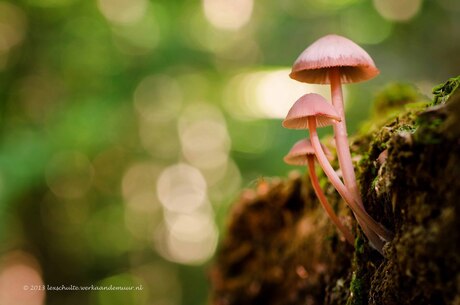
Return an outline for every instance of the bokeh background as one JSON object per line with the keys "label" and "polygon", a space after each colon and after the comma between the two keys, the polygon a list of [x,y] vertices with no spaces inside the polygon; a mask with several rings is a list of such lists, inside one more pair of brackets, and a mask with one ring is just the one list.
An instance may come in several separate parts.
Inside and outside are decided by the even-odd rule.
{"label": "bokeh background", "polygon": [[[349,37],[367,50],[381,70],[381,75],[370,81],[344,87],[350,133],[355,132],[370,115],[375,94],[390,82],[401,81],[412,84],[414,89],[428,96],[433,86],[460,73],[460,0],[205,0],[16,0],[0,2],[0,304],[86,304],[191,305],[207,303],[208,286],[206,273],[224,229],[226,213],[241,189],[273,176],[284,176],[292,169],[282,162],[282,157],[304,132],[281,129],[281,119],[296,99],[305,92],[318,92],[329,98],[329,88],[298,83],[288,78],[290,66],[305,47],[324,34],[335,33]],[[131,292],[35,291],[25,290],[24,285],[97,285],[142,286],[144,290]]]}

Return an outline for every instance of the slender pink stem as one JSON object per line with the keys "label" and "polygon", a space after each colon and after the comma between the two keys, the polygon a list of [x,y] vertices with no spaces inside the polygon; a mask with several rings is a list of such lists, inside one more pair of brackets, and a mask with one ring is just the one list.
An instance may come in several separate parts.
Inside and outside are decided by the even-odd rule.
{"label": "slender pink stem", "polygon": [[342,90],[340,76],[340,72],[339,68],[334,68],[330,70],[329,75],[331,87],[331,97],[333,105],[341,117],[341,121],[333,125],[338,158],[340,167],[342,171],[343,179],[345,185],[355,197],[360,205],[362,206],[362,201],[357,184],[349,148],[346,125],[344,107]]}
{"label": "slender pink stem", "polygon": [[[364,223],[371,230],[383,238],[388,241],[392,238],[392,233],[385,229],[372,218],[356,201],[354,197],[344,185],[330,164],[321,147],[319,139],[316,130],[316,117],[308,117],[308,123],[310,131],[310,137],[318,162],[329,179],[330,181],[348,205],[357,216],[358,221],[360,218]],[[372,236],[367,236],[376,247],[379,244],[373,240]]]}
{"label": "slender pink stem", "polygon": [[384,241],[371,229],[355,214],[354,214],[357,221],[364,233],[368,238],[371,246],[376,249],[379,253],[383,255],[383,251]]}
{"label": "slender pink stem", "polygon": [[[340,68],[332,68],[329,73],[329,75],[331,86],[331,97],[333,105],[341,117],[341,121],[333,125],[338,158],[345,185],[354,197],[357,203],[364,209],[364,207],[359,190],[357,186],[356,178],[351,158],[347,134],[346,123],[340,75]],[[366,235],[374,246],[380,253],[383,245],[383,242],[375,236],[375,233],[357,218],[358,222]]]}
{"label": "slender pink stem", "polygon": [[347,241],[352,245],[354,245],[354,238],[351,232],[344,226],[336,215],[329,203],[320,186],[315,172],[314,157],[313,155],[307,155],[309,174],[313,188],[323,208],[329,217],[339,230],[344,236]]}

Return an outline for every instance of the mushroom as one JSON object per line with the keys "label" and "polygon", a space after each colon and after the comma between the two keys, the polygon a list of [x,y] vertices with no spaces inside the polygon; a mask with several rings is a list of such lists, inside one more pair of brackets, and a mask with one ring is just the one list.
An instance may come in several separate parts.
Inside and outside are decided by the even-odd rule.
{"label": "mushroom", "polygon": [[337,111],[341,119],[337,124],[333,124],[339,164],[342,171],[344,182],[347,187],[361,206],[363,206],[357,185],[349,148],[343,102],[341,83],[351,83],[358,82],[370,79],[379,74],[379,70],[375,66],[373,61],[366,51],[350,40],[344,37],[336,35],[327,35],[317,40],[301,53],[293,65],[290,77],[301,82],[320,84],[330,84],[332,103]]}
{"label": "mushroom", "polygon": [[[310,179],[314,190],[325,212],[350,244],[354,246],[354,236],[341,222],[335,213],[328,201],[319,184],[315,169],[315,152],[309,139],[302,139],[294,144],[288,154],[284,157],[284,161],[288,164],[293,165],[298,165],[303,166],[308,165]],[[322,144],[321,146],[326,155],[326,156],[331,154]]]}
{"label": "mushroom", "polygon": [[324,126],[337,124],[341,119],[334,107],[318,94],[311,93],[304,95],[296,101],[289,111],[286,118],[283,122],[283,127],[293,129],[309,129],[310,133],[310,139],[314,149],[318,162],[329,179],[332,184],[355,214],[358,222],[371,243],[375,248],[381,252],[383,244],[379,237],[380,236],[386,240],[390,240],[392,236],[391,232],[385,229],[372,218],[359,203],[358,199],[346,188],[330,164],[321,146],[316,130],[316,126],[320,127]]}

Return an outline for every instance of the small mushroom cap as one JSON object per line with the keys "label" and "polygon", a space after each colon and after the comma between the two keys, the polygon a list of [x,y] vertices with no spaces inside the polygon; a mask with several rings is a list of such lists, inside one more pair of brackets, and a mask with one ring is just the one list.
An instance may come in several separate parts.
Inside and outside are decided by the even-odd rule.
{"label": "small mushroom cap", "polygon": [[340,116],[332,105],[325,100],[321,95],[313,93],[305,94],[296,101],[289,111],[285,119],[282,123],[283,127],[291,129],[308,129],[308,117],[314,116],[316,119],[317,127],[323,127],[328,125],[332,125],[335,121],[341,121]]}
{"label": "small mushroom cap", "polygon": [[[299,166],[307,165],[308,161],[308,155],[315,155],[313,147],[310,140],[305,138],[295,143],[289,152],[284,158],[285,163],[292,165],[301,165]],[[330,159],[332,156],[331,152],[322,143],[321,146],[326,156]]]}
{"label": "small mushroom cap", "polygon": [[372,59],[366,51],[352,41],[344,37],[336,35],[327,35],[317,40],[301,53],[293,65],[290,77],[301,82],[320,84],[330,84],[329,73],[330,68],[339,67],[342,83],[353,83],[371,79],[380,73],[376,67]]}

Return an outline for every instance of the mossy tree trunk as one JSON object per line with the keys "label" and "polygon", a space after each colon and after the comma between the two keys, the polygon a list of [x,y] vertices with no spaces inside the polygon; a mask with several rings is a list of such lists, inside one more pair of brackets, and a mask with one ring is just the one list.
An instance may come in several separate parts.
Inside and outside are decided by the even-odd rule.
{"label": "mossy tree trunk", "polygon": [[295,173],[284,179],[275,178],[261,182],[255,190],[245,190],[233,207],[228,223],[227,231],[214,264],[210,271],[212,287],[211,303],[215,305],[354,304],[460,304],[460,247],[459,229],[460,185],[460,90],[456,91],[460,78],[456,78],[435,89],[435,100],[431,105],[405,111],[370,131],[357,137],[351,147],[356,160],[357,175],[367,211],[377,220],[395,233],[395,238],[384,246],[384,257],[371,248],[352,216],[332,187],[322,178],[328,198],[344,222],[354,230],[356,237],[355,247],[349,246],[337,232],[319,205],[308,178]]}

